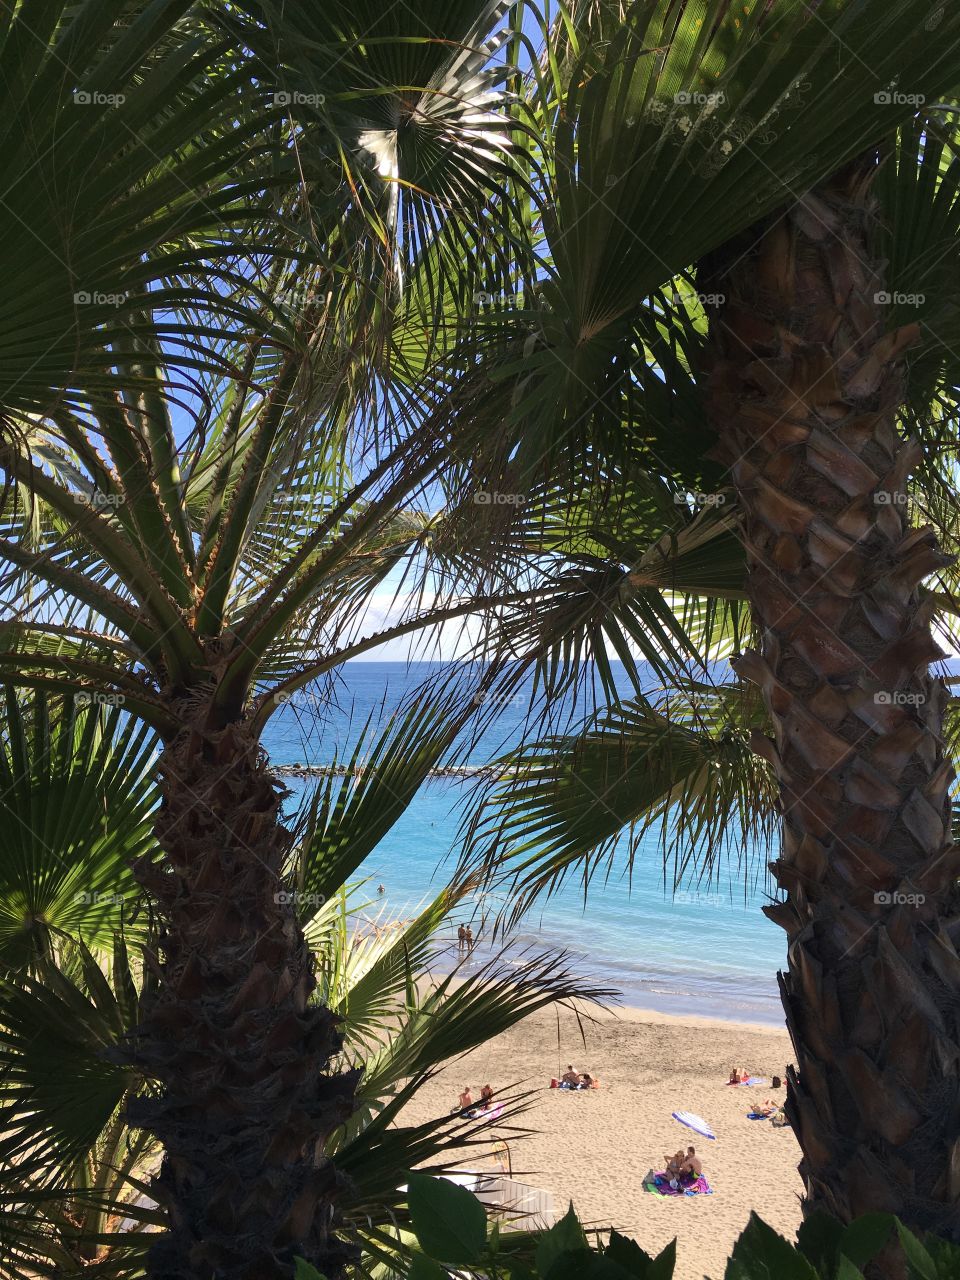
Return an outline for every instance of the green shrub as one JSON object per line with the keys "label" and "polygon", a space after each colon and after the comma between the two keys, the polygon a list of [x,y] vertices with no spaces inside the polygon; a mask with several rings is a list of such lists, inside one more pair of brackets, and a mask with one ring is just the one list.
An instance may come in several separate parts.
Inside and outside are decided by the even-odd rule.
{"label": "green shrub", "polygon": [[[612,1229],[609,1233],[591,1232],[593,1244],[572,1208],[556,1225],[539,1233],[502,1231],[497,1223],[489,1222],[484,1207],[472,1193],[442,1178],[411,1174],[408,1187],[410,1221],[418,1245],[406,1273],[406,1280],[444,1280],[450,1272],[489,1276],[501,1280],[673,1280],[677,1242],[672,1242],[654,1258],[633,1241]],[[891,1215],[869,1214],[846,1227],[819,1212],[804,1220],[794,1245],[754,1214],[736,1243],[725,1271],[725,1280],[861,1280],[866,1266],[896,1234],[907,1258],[909,1280],[960,1280],[960,1247],[935,1237],[919,1239]],[[298,1259],[297,1280],[324,1280],[313,1267]]]}

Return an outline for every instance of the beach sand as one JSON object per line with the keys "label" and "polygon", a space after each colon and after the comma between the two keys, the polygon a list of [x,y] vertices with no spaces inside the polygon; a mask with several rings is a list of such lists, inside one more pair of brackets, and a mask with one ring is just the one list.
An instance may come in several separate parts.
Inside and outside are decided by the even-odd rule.
{"label": "beach sand", "polygon": [[[571,1200],[587,1225],[612,1226],[636,1239],[648,1252],[657,1253],[676,1235],[679,1241],[676,1280],[722,1280],[727,1258],[752,1209],[791,1240],[800,1222],[799,1148],[791,1129],[746,1119],[752,1104],[771,1096],[770,1087],[728,1087],[725,1082],[734,1063],[765,1077],[782,1076],[793,1051],[785,1029],[622,1009],[582,1023],[583,1037],[572,1012],[560,1011],[560,1066],[569,1062],[601,1079],[601,1089],[587,1093],[543,1089],[517,1124],[538,1131],[530,1138],[509,1139],[514,1175],[553,1193],[559,1216]],[[546,1085],[558,1069],[558,1032],[556,1011],[543,1011],[456,1062],[425,1086],[404,1112],[404,1118],[417,1122],[448,1111],[466,1082],[477,1092],[488,1080],[495,1089],[515,1085],[525,1090]],[[662,1154],[695,1144],[714,1195],[665,1199],[643,1192],[641,1184],[648,1170],[663,1168]],[[670,1117],[674,1110],[689,1110],[704,1117],[717,1135],[716,1142],[702,1139]],[[468,1155],[463,1166],[493,1168]]]}

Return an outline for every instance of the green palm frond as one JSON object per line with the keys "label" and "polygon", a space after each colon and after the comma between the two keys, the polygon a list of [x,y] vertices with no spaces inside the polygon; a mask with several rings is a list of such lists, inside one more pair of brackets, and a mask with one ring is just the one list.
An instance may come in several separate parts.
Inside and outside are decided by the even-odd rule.
{"label": "green palm frond", "polygon": [[515,124],[502,84],[505,74],[500,55],[511,37],[510,25],[497,29],[511,11],[505,0],[459,0],[421,5],[415,12],[378,5],[375,0],[333,0],[323,5],[292,8],[275,0],[247,0],[234,8],[245,16],[236,28],[240,39],[259,56],[265,84],[301,128],[300,152],[308,175],[313,170],[315,154],[337,157],[343,168],[354,216],[371,241],[382,236],[384,252],[380,269],[389,275],[395,263],[401,276],[415,259],[439,269],[426,268],[435,289],[454,271],[461,276],[466,243],[504,280],[504,268],[471,231],[488,200],[498,208],[498,227],[511,218],[510,201],[519,172],[510,165]]}
{"label": "green palm frond", "polygon": [[[0,63],[3,88],[0,132],[5,156],[4,199],[0,215],[0,257],[7,287],[0,315],[0,404],[7,416],[44,412],[116,381],[115,368],[157,332],[179,346],[187,364],[209,360],[201,333],[177,320],[176,310],[189,303],[207,312],[210,336],[224,329],[242,281],[233,264],[249,228],[265,220],[249,199],[280,177],[282,157],[272,160],[262,117],[243,106],[249,68],[228,69],[224,43],[198,23],[192,0],[176,0],[161,7],[128,0],[53,0],[49,3],[9,5],[0,26]],[[143,315],[147,295],[155,320]],[[208,273],[191,275],[203,262]]]}
{"label": "green palm frond", "polygon": [[137,1021],[136,989],[123,944],[118,941],[113,958],[113,981],[107,980],[92,953],[77,940],[66,939],[64,959],[59,964],[45,957],[37,965],[36,974],[5,981],[0,997],[0,1056],[2,1060],[0,1164],[9,1170],[25,1159],[43,1165],[50,1186],[62,1185],[82,1165],[136,1081],[128,1069],[109,1060],[108,1054]]}
{"label": "green palm frond", "polygon": [[123,939],[116,938],[107,979],[94,956],[80,942],[59,938],[60,962],[45,956],[36,967],[36,975],[7,980],[0,994],[0,1210],[0,1261],[4,1274],[22,1280],[92,1274],[115,1280],[129,1280],[141,1276],[151,1231],[164,1221],[138,1174],[156,1149],[149,1135],[129,1132],[122,1113],[125,1102],[142,1082],[110,1058],[115,1045],[138,1021],[138,991]]}
{"label": "green palm frond", "polygon": [[471,708],[458,708],[456,698],[449,695],[416,699],[400,710],[371,741],[371,720],[364,726],[344,766],[343,776],[337,776],[339,761],[335,760],[327,777],[314,789],[300,817],[300,835],[287,876],[291,888],[304,903],[303,918],[307,923],[316,911],[312,905],[335,896],[400,818],[440,759],[450,748]]}
{"label": "green palm frond", "polygon": [[946,438],[937,411],[939,397],[945,397],[941,408],[955,403],[960,380],[960,305],[957,301],[960,244],[960,107],[943,111],[922,106],[920,115],[903,126],[879,173],[875,189],[879,203],[878,252],[888,263],[885,288],[889,298],[889,327],[917,322],[920,326],[919,342],[908,351],[908,411],[912,428],[933,445]]}
{"label": "green palm frond", "polygon": [[512,948],[466,975],[455,971],[429,985],[426,991],[409,988],[402,1026],[366,1063],[359,1094],[362,1105],[368,1106],[392,1092],[402,1080],[419,1076],[495,1037],[542,1008],[555,1004],[599,1004],[615,998],[615,992],[574,974],[564,953]]}
{"label": "green palm frond", "polygon": [[510,1089],[504,1100],[504,1111],[493,1120],[472,1119],[450,1114],[415,1125],[402,1125],[402,1108],[426,1082],[422,1077],[408,1081],[362,1131],[338,1150],[337,1163],[351,1181],[343,1203],[346,1230],[361,1248],[361,1273],[365,1276],[377,1275],[381,1266],[395,1273],[409,1266],[412,1242],[405,1184],[412,1169],[438,1176],[462,1168],[465,1161],[484,1161],[503,1140],[519,1141],[533,1130],[516,1122],[530,1106],[530,1095]]}
{"label": "green palm frond", "polygon": [[574,874],[585,888],[621,853],[627,866],[642,852],[647,832],[658,833],[666,879],[670,862],[674,888],[686,875],[711,876],[725,851],[734,850],[746,881],[759,870],[751,855],[751,842],[769,838],[776,818],[776,786],[769,767],[752,752],[753,733],[764,723],[761,702],[748,686],[691,686],[664,696],[657,707],[645,702],[624,703],[599,715],[578,734],[534,740],[503,760],[504,778],[492,785],[473,819],[465,862],[517,890],[506,915],[511,922],[530,907],[539,894],[553,892]]}
{"label": "green palm frond", "polygon": [[135,937],[143,928],[133,917],[139,892],[132,875],[131,862],[152,846],[151,823],[157,795],[150,771],[156,747],[155,738],[104,694],[102,702],[67,699],[54,708],[43,693],[27,699],[6,688],[4,730],[0,753],[0,848],[0,966],[17,970],[50,950],[56,930],[84,940],[92,948],[109,947],[120,927]]}
{"label": "green palm frond", "polygon": [[[829,0],[812,12],[801,0],[738,7],[719,1],[642,0],[626,8],[574,3],[561,10],[571,35],[566,52],[545,63],[538,81],[544,172],[541,306],[502,313],[496,377],[515,384],[505,410],[520,449],[520,471],[532,471],[545,450],[589,457],[590,449],[616,450],[651,417],[647,404],[665,373],[663,343],[656,335],[657,295],[722,244],[732,241],[862,151],[889,139],[913,113],[911,94],[932,96],[952,89],[957,74],[952,50],[960,28],[958,15],[909,0]],[[664,455],[681,441],[663,432]],[[678,386],[691,381],[677,360]],[[910,93],[890,93],[891,86],[906,84]]]}
{"label": "green palm frond", "polygon": [[329,909],[313,919],[308,935],[318,955],[318,989],[320,998],[341,1017],[347,1055],[358,1060],[378,1052],[407,1021],[418,1006],[417,982],[447,958],[451,941],[444,933],[458,907],[471,895],[476,885],[468,879],[447,885],[411,919],[390,920],[380,912],[368,916],[375,904],[366,900],[365,884],[350,891],[346,888],[328,902]]}
{"label": "green palm frond", "polygon": [[562,953],[528,951],[494,959],[466,977],[455,973],[428,985],[422,982],[411,986],[400,1029],[367,1064],[360,1093],[362,1107],[357,1119],[348,1126],[336,1154],[337,1164],[352,1181],[344,1205],[346,1218],[369,1260],[392,1264],[407,1256],[404,1232],[409,1224],[404,1183],[411,1169],[438,1174],[463,1166],[464,1160],[488,1158],[498,1142],[523,1138],[531,1130],[516,1123],[533,1103],[528,1081],[497,1082],[497,1115],[465,1117],[456,1112],[416,1125],[404,1125],[402,1108],[443,1063],[453,1061],[546,1005],[569,1002],[581,1011],[584,1002],[603,1002],[614,993],[573,976]]}
{"label": "green palm frond", "polygon": [[505,665],[491,682],[490,709],[504,698],[527,698],[531,688],[538,705],[555,704],[586,679],[597,682],[607,703],[623,696],[623,679],[613,672],[611,658],[620,660],[635,697],[643,697],[651,678],[642,674],[640,664],[646,663],[655,678],[668,685],[740,646],[749,624],[744,604],[745,561],[726,493],[689,495],[662,477],[639,470],[608,475],[597,491],[587,488],[572,496],[558,486],[532,493],[505,530],[494,515],[486,524],[481,517],[465,532],[462,513],[454,509],[448,529],[438,526],[432,546],[454,563],[450,573],[455,585],[459,547],[472,542],[497,563],[496,571],[532,588],[512,604],[507,597],[487,614],[488,627],[474,650],[479,662],[496,653]]}

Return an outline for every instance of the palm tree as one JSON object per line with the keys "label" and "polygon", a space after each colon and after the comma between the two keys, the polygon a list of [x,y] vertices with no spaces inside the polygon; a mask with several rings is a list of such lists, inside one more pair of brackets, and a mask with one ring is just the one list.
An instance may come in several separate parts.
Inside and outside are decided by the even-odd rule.
{"label": "palm tree", "polygon": [[[159,800],[151,759],[160,742],[121,713],[68,699],[8,695],[3,726],[7,762],[19,775],[0,806],[4,826],[17,832],[19,855],[0,889],[2,918],[22,925],[4,936],[7,970],[0,986],[0,1183],[0,1266],[14,1280],[95,1273],[117,1279],[142,1276],[151,1243],[164,1222],[148,1181],[163,1153],[155,1137],[128,1126],[126,1113],[133,1099],[157,1097],[157,1084],[120,1059],[115,1046],[135,1033],[152,974],[132,958],[132,945],[143,939],[144,902],[129,874],[129,860],[141,854],[150,828],[142,819]],[[358,1109],[329,1145],[351,1178],[343,1203],[344,1231],[357,1247],[365,1275],[384,1260],[396,1270],[407,1256],[405,1181],[414,1164],[442,1173],[468,1149],[485,1158],[494,1129],[486,1119],[444,1115],[424,1124],[405,1125],[402,1108],[443,1065],[550,1003],[594,1001],[604,994],[573,976],[560,953],[497,956],[476,971],[435,976],[452,954],[450,922],[475,891],[470,879],[452,882],[407,919],[387,919],[356,876],[357,868],[415,796],[447,731],[435,708],[420,706],[399,715],[357,748],[369,765],[362,775],[316,785],[290,824],[296,839],[285,868],[290,897],[317,962],[317,1000],[341,1018],[344,1064],[359,1070]],[[526,1097],[505,1082],[505,1109],[496,1119],[497,1136],[521,1136]],[[24,945],[24,902],[28,938],[42,928],[42,945]],[[38,811],[56,815],[45,827],[35,822]]]}
{"label": "palm tree", "polygon": [[[779,783],[785,849],[774,870],[786,898],[769,910],[791,940],[782,992],[800,1071],[790,1081],[790,1109],[803,1150],[808,1205],[848,1219],[867,1209],[894,1210],[913,1226],[957,1237],[958,1187],[953,1173],[957,1040],[953,1009],[956,858],[949,843],[949,767],[942,742],[943,694],[928,665],[939,656],[930,621],[947,599],[920,586],[947,566],[931,530],[913,527],[904,496],[911,471],[936,510],[951,489],[952,454],[942,421],[956,406],[954,274],[958,241],[957,113],[949,105],[914,114],[958,83],[958,34],[950,12],[907,3],[802,5],[787,3],[743,7],[639,4],[624,17],[603,3],[573,6],[544,79],[543,112],[554,128],[544,168],[555,180],[543,222],[544,315],[537,317],[515,419],[517,456],[533,469],[545,456],[575,502],[579,477],[632,450],[643,462],[626,477],[646,507],[655,477],[684,493],[721,502],[732,484],[742,517],[746,562],[739,585],[750,601],[759,652],[746,654],[737,669],[763,689],[772,741],[762,750]],[[567,861],[589,859],[622,824],[703,788],[704,736],[692,741],[679,724],[658,726],[676,753],[633,799],[617,786],[612,814],[581,803],[598,777],[582,772],[584,756],[609,775],[626,730],[642,756],[656,723],[642,706],[615,711],[556,766],[546,758],[556,741],[533,746],[516,819],[541,886]],[[583,616],[554,631],[528,622],[523,656],[548,673],[580,665]],[[610,576],[595,576],[593,643],[632,582],[635,548],[606,546]],[[934,447],[926,457],[900,437],[904,423]],[[531,852],[537,830],[554,834],[545,859]]]}
{"label": "palm tree", "polygon": [[[130,1101],[129,1118],[161,1141],[166,1155],[153,1189],[171,1225],[150,1251],[152,1276],[290,1276],[300,1255],[334,1279],[353,1252],[334,1235],[335,1203],[347,1186],[325,1153],[356,1105],[361,1068],[343,1065],[339,1016],[314,1000],[314,962],[283,879],[291,837],[281,821],[282,786],[270,772],[259,739],[271,714],[306,687],[383,640],[475,613],[505,592],[460,591],[433,604],[424,571],[430,520],[415,503],[450,451],[451,423],[468,443],[479,375],[468,370],[452,388],[449,368],[423,364],[443,318],[396,309],[400,280],[415,278],[414,299],[451,283],[465,295],[512,281],[518,255],[476,246],[466,269],[451,253],[471,239],[480,202],[496,202],[507,226],[513,199],[505,158],[514,145],[484,35],[501,10],[487,1],[440,6],[408,28],[394,16],[335,3],[286,21],[282,5],[181,6],[182,23],[159,32],[144,19],[140,46],[126,9],[91,32],[66,8],[48,29],[47,61],[63,67],[103,51],[104,77],[93,106],[136,116],[151,166],[126,171],[140,205],[129,209],[111,181],[106,208],[94,207],[105,229],[97,298],[124,268],[120,321],[90,312],[79,357],[25,372],[40,389],[29,403],[9,396],[1,464],[8,486],[0,551],[7,564],[1,669],[26,687],[113,702],[160,734],[155,846],[134,863],[136,881],[150,896],[159,926],[128,1065],[159,1087]],[[386,575],[407,570],[409,587],[400,620],[379,628],[367,611]],[[197,140],[170,116],[173,105],[200,91],[221,113],[194,117]],[[232,220],[268,228],[254,255],[230,229]],[[183,154],[185,189],[204,191],[202,221],[174,181]],[[211,243],[225,263],[219,280],[199,266]],[[111,238],[125,217],[144,225],[139,239]],[[192,59],[197,49],[208,51],[210,88]],[[450,710],[442,741],[451,741],[464,715]],[[402,331],[414,332],[420,356],[406,356]],[[85,152],[77,181],[96,170]]]}
{"label": "palm tree", "polygon": [[917,528],[906,505],[908,481],[921,452],[900,430],[905,383],[903,356],[921,335],[916,320],[891,328],[876,240],[878,153],[870,152],[833,176],[772,224],[761,224],[748,247],[726,246],[703,273],[725,295],[709,329],[711,361],[706,397],[739,496],[748,561],[748,588],[762,643],[742,656],[737,669],[762,688],[774,736],[762,747],[779,780],[783,821],[783,851],[771,869],[786,898],[766,913],[786,929],[789,946],[782,995],[799,1067],[789,1073],[788,1114],[801,1142],[807,1200],[848,1221],[865,1209],[897,1211],[910,1223],[957,1239],[960,1190],[952,1174],[955,1122],[943,1091],[956,1092],[957,1029],[948,1014],[960,964],[951,927],[958,910],[958,855],[951,841],[950,768],[942,740],[946,687],[929,669],[941,653],[931,634],[932,602],[920,593],[922,581],[948,563],[930,526]]}

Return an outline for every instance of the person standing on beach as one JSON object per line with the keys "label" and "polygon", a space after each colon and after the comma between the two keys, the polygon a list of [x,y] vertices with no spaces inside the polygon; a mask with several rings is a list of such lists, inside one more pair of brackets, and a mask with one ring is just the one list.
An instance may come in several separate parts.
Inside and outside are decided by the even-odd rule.
{"label": "person standing on beach", "polygon": [[458,951],[463,952],[466,948],[467,932],[464,926],[461,924],[458,929],[457,938],[458,936]]}
{"label": "person standing on beach", "polygon": [[472,927],[468,926],[466,928],[466,944],[468,952],[472,952],[474,945],[474,939]]}

